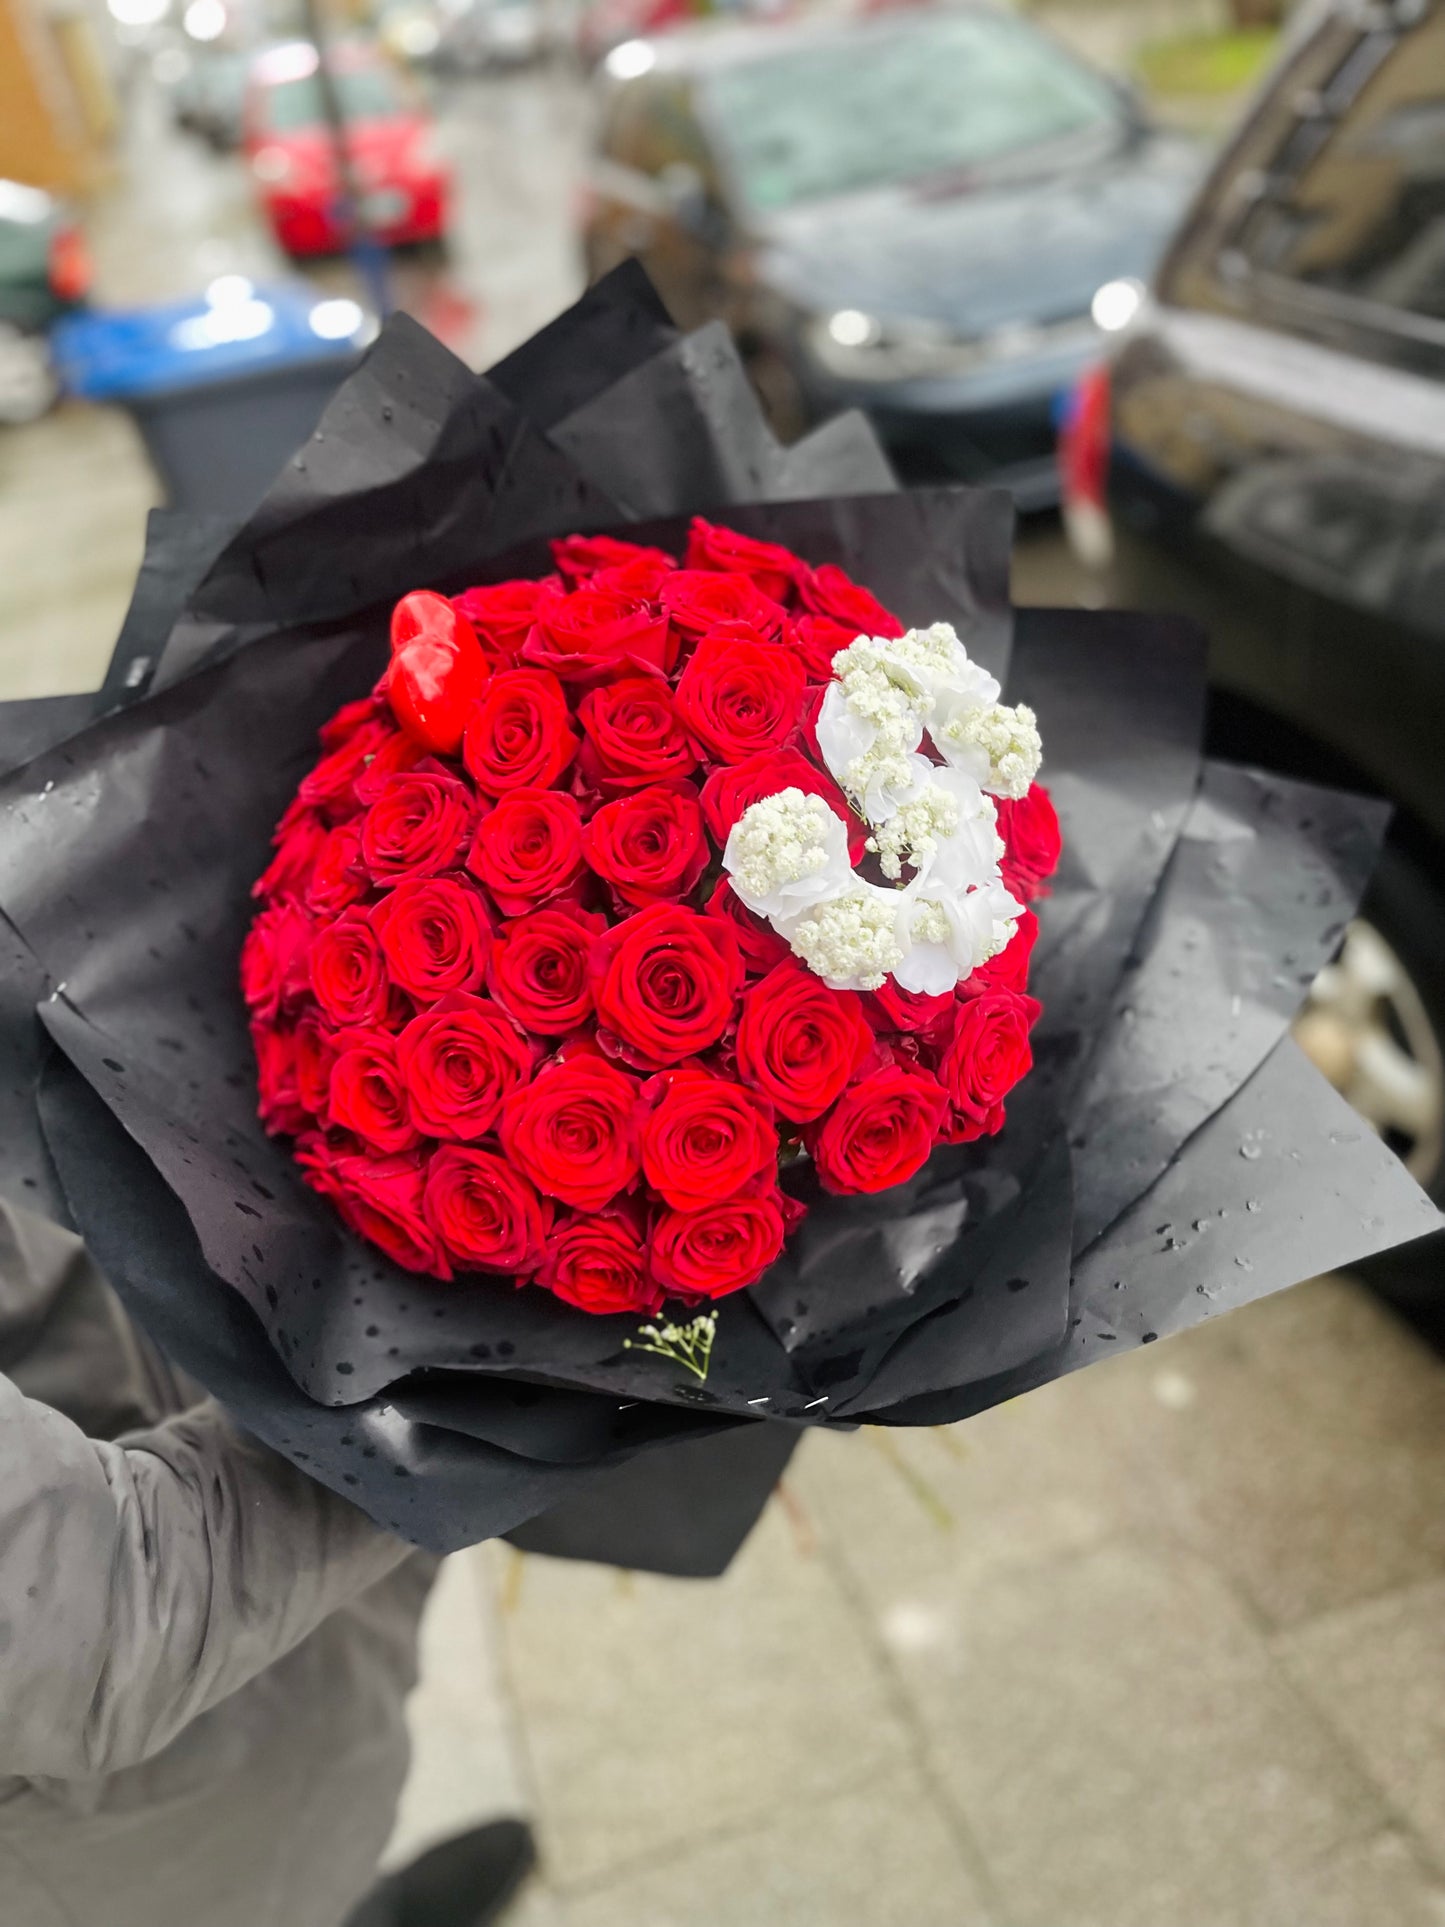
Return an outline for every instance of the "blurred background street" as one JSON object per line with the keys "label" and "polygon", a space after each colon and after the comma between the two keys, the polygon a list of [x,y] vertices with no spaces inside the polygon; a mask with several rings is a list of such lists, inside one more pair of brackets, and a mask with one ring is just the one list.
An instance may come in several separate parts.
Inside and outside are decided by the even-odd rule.
{"label": "blurred background street", "polygon": [[[327,15],[334,64],[319,69],[306,9],[269,0],[0,0],[0,699],[97,687],[125,613],[153,504],[244,514],[392,304],[483,370],[629,253],[640,253],[683,326],[725,319],[781,435],[847,405],[867,408],[905,480],[998,482],[1018,501],[1017,601],[1183,608],[1210,624],[1213,750],[1381,791],[1398,811],[1379,881],[1300,1020],[1300,1041],[1438,1198],[1445,1176],[1445,16],[1426,0],[1285,9],[1266,0],[1042,0],[1016,13],[967,5],[710,7],[673,0],[384,0]],[[948,1430],[812,1438],[732,1573],[708,1588],[483,1549],[450,1560],[428,1616],[412,1772],[392,1857],[503,1808],[537,1820],[545,1864],[515,1915],[527,1927],[1190,1927],[1443,1927],[1445,1905],[1445,1263],[1434,1240],[1358,1279],[1324,1279]],[[186,410],[218,403],[203,442]]]}

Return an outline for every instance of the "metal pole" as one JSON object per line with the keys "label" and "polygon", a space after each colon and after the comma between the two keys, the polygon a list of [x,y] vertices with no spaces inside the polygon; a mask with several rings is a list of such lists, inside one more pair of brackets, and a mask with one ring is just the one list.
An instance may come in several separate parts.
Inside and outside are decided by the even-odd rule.
{"label": "metal pole", "polygon": [[374,312],[382,319],[390,312],[386,249],[368,225],[357,190],[346,132],[345,114],[330,61],[329,45],[321,0],[302,0],[307,34],[317,54],[317,80],[324,114],[329,129],[338,188],[338,206],[345,243]]}

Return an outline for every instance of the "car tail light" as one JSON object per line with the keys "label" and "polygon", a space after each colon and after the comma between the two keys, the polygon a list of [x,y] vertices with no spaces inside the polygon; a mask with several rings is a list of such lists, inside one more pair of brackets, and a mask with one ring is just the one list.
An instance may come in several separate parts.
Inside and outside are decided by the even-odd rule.
{"label": "car tail light", "polygon": [[47,267],[48,282],[52,292],[59,301],[68,304],[79,302],[88,294],[92,278],[91,262],[83,234],[77,227],[57,229],[50,242]]}
{"label": "car tail light", "polygon": [[1066,532],[1077,555],[1087,566],[1101,568],[1111,559],[1113,544],[1107,506],[1107,489],[1111,428],[1111,379],[1108,364],[1098,364],[1081,376],[1066,401],[1059,424],[1057,448]]}

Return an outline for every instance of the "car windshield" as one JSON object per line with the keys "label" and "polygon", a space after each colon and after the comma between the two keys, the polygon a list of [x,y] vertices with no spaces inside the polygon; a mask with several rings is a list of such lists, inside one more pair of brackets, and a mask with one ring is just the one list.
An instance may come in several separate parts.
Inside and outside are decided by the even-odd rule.
{"label": "car windshield", "polygon": [[775,211],[825,196],[989,167],[1032,148],[1084,133],[1116,132],[1121,124],[1120,102],[1107,84],[1031,29],[1001,16],[959,10],[896,21],[791,51],[726,67],[709,78],[704,92],[717,137],[734,164],[745,199],[761,211]]}
{"label": "car windshield", "polygon": [[[325,122],[326,114],[318,79],[314,74],[281,82],[265,89],[264,112],[268,128],[279,133],[293,132]],[[401,106],[397,90],[386,72],[366,68],[343,70],[334,76],[343,116],[349,121],[387,118],[399,113]]]}

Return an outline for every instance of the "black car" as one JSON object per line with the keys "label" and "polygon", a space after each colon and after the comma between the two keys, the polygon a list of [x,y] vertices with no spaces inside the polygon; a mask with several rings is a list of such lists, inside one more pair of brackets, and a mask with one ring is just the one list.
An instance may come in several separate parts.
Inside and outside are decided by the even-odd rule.
{"label": "black car", "polygon": [[[1109,601],[1195,610],[1211,632],[1214,746],[1221,753],[1382,792],[1397,808],[1387,853],[1362,915],[1319,984],[1298,1033],[1319,1064],[1399,1150],[1422,1182],[1445,1197],[1445,6],[1400,5],[1319,10],[1306,20],[1188,216],[1108,374],[1108,408],[1086,390],[1076,435],[1108,437]],[[1105,450],[1073,446],[1065,467],[1086,482]]]}
{"label": "black car", "polygon": [[593,278],[637,254],[681,323],[692,326],[717,315],[730,322],[780,427],[788,433],[845,406],[865,406],[905,475],[916,480],[987,478],[1011,487],[1023,507],[1055,500],[1053,404],[1098,350],[1101,332],[1125,321],[1200,176],[1194,146],[1150,128],[1133,99],[1027,22],[980,4],[909,8],[833,23],[694,26],[615,48],[605,62],[601,128],[582,221],[586,267]]}

